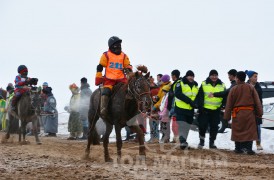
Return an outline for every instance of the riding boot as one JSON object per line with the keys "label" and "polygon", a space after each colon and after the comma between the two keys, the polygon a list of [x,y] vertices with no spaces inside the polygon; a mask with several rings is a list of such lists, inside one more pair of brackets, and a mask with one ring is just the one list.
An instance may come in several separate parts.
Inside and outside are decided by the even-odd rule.
{"label": "riding boot", "polygon": [[102,95],[101,97],[101,101],[100,112],[102,119],[106,119],[108,115],[108,107],[109,97],[106,95]]}

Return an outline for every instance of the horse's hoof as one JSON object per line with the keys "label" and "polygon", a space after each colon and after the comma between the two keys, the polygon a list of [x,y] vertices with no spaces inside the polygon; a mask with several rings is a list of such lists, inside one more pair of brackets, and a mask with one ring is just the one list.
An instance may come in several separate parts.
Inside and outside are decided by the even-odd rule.
{"label": "horse's hoof", "polygon": [[2,138],[1,143],[7,143],[7,139]]}
{"label": "horse's hoof", "polygon": [[117,163],[120,164],[121,164],[121,157],[117,157]]}
{"label": "horse's hoof", "polygon": [[105,162],[113,162],[113,159],[109,157],[110,158],[105,158]]}
{"label": "horse's hoof", "polygon": [[37,145],[41,145],[43,143],[39,142],[36,142]]}
{"label": "horse's hoof", "polygon": [[139,156],[146,156],[146,152],[145,151],[141,151],[140,153],[139,151]]}

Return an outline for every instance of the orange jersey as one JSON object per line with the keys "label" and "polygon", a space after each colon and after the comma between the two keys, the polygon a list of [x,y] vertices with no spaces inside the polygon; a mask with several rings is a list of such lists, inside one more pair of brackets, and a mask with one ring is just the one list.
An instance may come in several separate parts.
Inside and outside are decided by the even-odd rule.
{"label": "orange jersey", "polygon": [[117,55],[109,51],[105,53],[101,56],[100,63],[104,68],[105,66],[105,77],[109,79],[118,80],[116,79],[121,79],[125,78],[125,76],[123,72],[123,68],[128,66],[130,63],[129,59],[128,59],[127,55],[122,52],[120,55]]}

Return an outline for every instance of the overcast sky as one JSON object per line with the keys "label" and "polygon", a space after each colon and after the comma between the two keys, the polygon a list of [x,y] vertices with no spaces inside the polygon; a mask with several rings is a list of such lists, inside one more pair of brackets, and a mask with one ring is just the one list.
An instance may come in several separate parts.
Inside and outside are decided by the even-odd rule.
{"label": "overcast sky", "polygon": [[274,0],[268,0],[145,0],[132,1],[126,0],[102,0],[98,1],[82,0],[0,0],[0,87],[5,88],[9,82],[13,82],[17,72],[17,68],[20,64],[24,64],[29,68],[29,77],[38,77],[40,86],[45,80],[51,85],[58,104],[58,108],[62,111],[64,105],[68,103],[71,94],[68,88],[69,84],[76,83],[80,85],[81,77],[87,77],[92,89],[95,89],[94,83],[96,68],[102,53],[108,50],[107,41],[113,35],[119,36],[123,40],[122,47],[124,52],[129,56],[132,65],[145,64],[154,76],[159,73],[168,74],[174,69],[179,69],[183,75],[189,69],[193,70],[199,84],[207,77],[210,70],[215,68],[219,73],[219,78],[229,86],[227,71],[232,68],[239,70],[254,70],[258,72],[260,81],[274,80],[274,54]]}

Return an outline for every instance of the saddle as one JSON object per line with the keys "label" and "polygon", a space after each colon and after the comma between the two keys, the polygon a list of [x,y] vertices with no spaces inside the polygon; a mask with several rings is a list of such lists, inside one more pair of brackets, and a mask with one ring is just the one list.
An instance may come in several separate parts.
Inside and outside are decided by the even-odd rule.
{"label": "saddle", "polygon": [[116,95],[118,91],[123,90],[124,91],[128,91],[125,89],[120,89],[124,87],[123,86],[126,84],[120,82],[120,83],[117,84],[113,86],[113,87],[110,99],[112,100]]}

